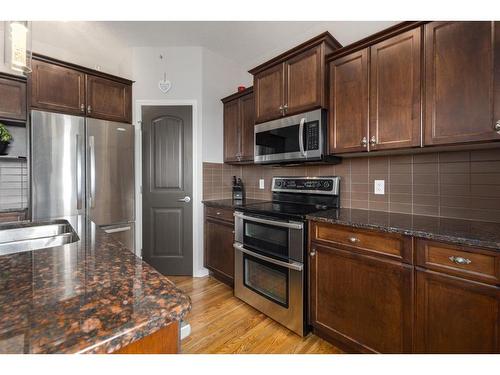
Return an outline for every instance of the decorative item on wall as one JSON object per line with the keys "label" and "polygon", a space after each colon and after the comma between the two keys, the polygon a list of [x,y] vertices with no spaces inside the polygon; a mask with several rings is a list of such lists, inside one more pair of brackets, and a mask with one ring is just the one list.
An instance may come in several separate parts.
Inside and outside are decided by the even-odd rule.
{"label": "decorative item on wall", "polygon": [[4,57],[5,63],[10,69],[27,74],[31,72],[31,61],[32,57],[31,42],[31,21],[4,21],[4,46],[5,50]]}
{"label": "decorative item on wall", "polygon": [[166,57],[165,59],[163,55],[160,55],[159,57],[161,61],[165,60],[165,69],[163,79],[159,81],[158,86],[161,92],[162,92],[165,94],[171,89],[172,85],[172,83],[167,79],[166,66]]}

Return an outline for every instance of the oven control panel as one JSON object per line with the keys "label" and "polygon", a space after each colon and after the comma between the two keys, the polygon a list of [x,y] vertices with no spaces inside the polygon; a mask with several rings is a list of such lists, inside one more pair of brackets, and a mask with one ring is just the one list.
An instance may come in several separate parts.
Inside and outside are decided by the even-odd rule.
{"label": "oven control panel", "polygon": [[338,195],[340,179],[340,177],[273,177],[272,190],[274,192],[289,192],[315,194],[325,194]]}

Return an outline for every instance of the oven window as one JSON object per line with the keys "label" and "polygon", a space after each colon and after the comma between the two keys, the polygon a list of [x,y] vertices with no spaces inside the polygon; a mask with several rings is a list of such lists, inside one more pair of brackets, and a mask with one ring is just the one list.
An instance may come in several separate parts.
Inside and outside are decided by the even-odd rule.
{"label": "oven window", "polygon": [[247,254],[243,254],[243,272],[244,278],[243,282],[246,287],[268,299],[284,307],[288,308],[288,292],[289,274],[287,268],[280,266],[258,259]]}
{"label": "oven window", "polygon": [[246,246],[258,251],[277,256],[281,258],[288,259],[289,256],[288,251],[288,243],[289,229],[261,223],[245,220],[244,221],[244,235],[243,242]]}

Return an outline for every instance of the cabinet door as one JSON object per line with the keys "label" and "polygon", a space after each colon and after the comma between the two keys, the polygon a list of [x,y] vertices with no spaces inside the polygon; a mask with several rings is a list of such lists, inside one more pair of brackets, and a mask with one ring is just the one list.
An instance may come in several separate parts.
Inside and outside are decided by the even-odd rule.
{"label": "cabinet door", "polygon": [[8,79],[0,78],[0,118],[25,121],[27,117],[26,110],[26,83],[20,81]]}
{"label": "cabinet door", "polygon": [[240,103],[238,98],[224,104],[224,136],[224,162],[232,162],[239,161],[240,139],[240,109],[239,111]]}
{"label": "cabinet door", "polygon": [[303,112],[309,110],[319,107],[322,103],[322,95],[324,91],[324,81],[322,77],[324,69],[322,65],[324,64],[321,51],[321,46],[308,50],[285,62],[286,82],[285,88],[286,92],[286,97],[285,102],[286,106],[285,115]]}
{"label": "cabinet door", "polygon": [[[330,92],[329,117],[329,141],[330,153],[336,154],[350,152],[367,151],[368,123],[368,57],[367,50],[365,49],[333,61],[329,64],[330,79],[329,88]],[[367,143],[362,143],[364,139]]]}
{"label": "cabinet door", "polygon": [[205,221],[205,255],[204,263],[205,267],[216,273],[216,276],[222,276],[222,280],[228,283],[232,284],[234,279],[234,251],[233,247],[234,239],[234,228],[232,224],[207,218]]}
{"label": "cabinet door", "polygon": [[131,86],[111,80],[94,76],[86,75],[87,89],[87,115],[90,117],[119,122],[126,122],[130,123],[132,118],[131,109]]}
{"label": "cabinet door", "polygon": [[491,140],[500,140],[500,132],[495,131],[495,122],[500,119],[500,81],[500,34],[498,23],[492,22],[433,22],[425,26],[425,125],[425,145],[449,144]]}
{"label": "cabinet door", "polygon": [[420,353],[500,353],[500,295],[499,288],[433,272],[418,270],[416,280],[416,322],[415,331],[416,335],[415,350]]}
{"label": "cabinet door", "polygon": [[241,148],[240,146],[241,160],[244,161],[252,161],[254,158],[254,147],[255,109],[254,95],[251,93],[240,98],[240,139]]}
{"label": "cabinet door", "polygon": [[85,74],[75,70],[60,66],[36,60],[33,60],[32,64],[31,85],[31,106],[34,108],[51,111],[76,115],[85,115]]}
{"label": "cabinet door", "polygon": [[255,110],[256,122],[262,122],[282,117],[282,113],[281,109],[284,104],[284,64],[279,64],[255,75],[254,80]]}
{"label": "cabinet door", "polygon": [[357,350],[366,352],[397,353],[411,352],[412,312],[412,267],[397,263],[378,259],[334,248],[320,246],[314,243],[310,246],[315,255],[310,257],[310,266],[311,322],[316,329],[337,340],[352,347]]}
{"label": "cabinet door", "polygon": [[421,56],[421,29],[417,28],[379,43],[370,48],[371,57],[370,64],[370,150],[395,149],[399,148],[420,146],[421,142],[421,66],[420,62]]}

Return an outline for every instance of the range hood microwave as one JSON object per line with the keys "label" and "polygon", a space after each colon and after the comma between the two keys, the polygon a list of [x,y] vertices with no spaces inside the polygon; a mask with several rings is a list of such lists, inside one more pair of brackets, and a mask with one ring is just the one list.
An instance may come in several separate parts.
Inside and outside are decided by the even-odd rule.
{"label": "range hood microwave", "polygon": [[327,133],[326,129],[327,119],[326,111],[322,109],[312,111],[275,120],[259,124],[255,126],[254,163],[259,164],[293,164],[305,162],[320,162],[339,163],[341,159],[337,157],[326,156],[326,141]]}

